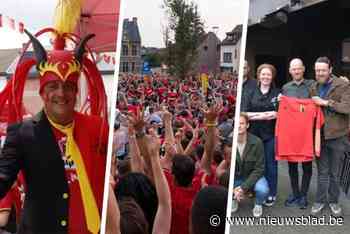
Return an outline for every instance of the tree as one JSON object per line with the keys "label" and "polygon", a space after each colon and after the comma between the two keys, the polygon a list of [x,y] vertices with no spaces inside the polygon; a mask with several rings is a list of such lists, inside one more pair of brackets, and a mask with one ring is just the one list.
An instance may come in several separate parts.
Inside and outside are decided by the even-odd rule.
{"label": "tree", "polygon": [[162,60],[161,56],[159,52],[155,52],[157,53],[149,53],[144,56],[144,60],[149,62],[150,67],[160,67],[161,65]]}
{"label": "tree", "polygon": [[198,10],[198,6],[192,2],[189,3],[185,0],[164,0],[164,7],[168,16],[169,23],[165,31],[165,43],[168,54],[166,61],[170,73],[180,79],[184,79],[192,68],[197,59],[197,50],[204,35],[204,25],[200,17]]}

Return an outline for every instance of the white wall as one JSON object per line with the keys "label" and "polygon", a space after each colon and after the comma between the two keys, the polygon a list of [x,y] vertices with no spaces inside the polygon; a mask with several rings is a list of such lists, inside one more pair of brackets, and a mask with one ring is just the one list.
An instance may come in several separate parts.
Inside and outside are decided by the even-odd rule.
{"label": "white wall", "polygon": [[234,54],[235,46],[231,45],[223,45],[221,46],[220,57],[220,66],[223,67],[233,67],[233,63],[224,63],[224,53],[232,53],[232,62],[234,59]]}
{"label": "white wall", "polygon": [[[233,71],[237,71],[238,73],[239,63],[240,47],[241,41],[239,40],[236,45],[225,45],[221,46],[220,57],[220,67],[232,67],[233,69]],[[232,53],[232,63],[224,63],[224,58],[223,60],[224,53]],[[237,50],[237,58],[235,58],[235,50]]]}

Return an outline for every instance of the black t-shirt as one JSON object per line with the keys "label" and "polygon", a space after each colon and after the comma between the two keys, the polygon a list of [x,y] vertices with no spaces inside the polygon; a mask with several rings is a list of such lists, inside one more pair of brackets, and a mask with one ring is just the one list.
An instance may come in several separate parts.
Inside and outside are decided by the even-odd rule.
{"label": "black t-shirt", "polygon": [[256,89],[257,87],[257,80],[253,79],[246,79],[248,80],[244,81],[242,89],[241,104],[241,112],[247,112],[247,108],[248,108],[249,101],[252,95]]}
{"label": "black t-shirt", "polygon": [[[277,111],[278,107],[278,102],[277,98],[280,93],[280,90],[276,88],[270,88],[269,92],[265,94],[261,92],[258,86],[252,93],[251,97],[247,103],[247,112],[260,112],[273,111]],[[267,140],[273,138],[275,134],[275,126],[276,120],[255,120],[250,122],[250,126],[248,130],[253,134],[263,140]]]}

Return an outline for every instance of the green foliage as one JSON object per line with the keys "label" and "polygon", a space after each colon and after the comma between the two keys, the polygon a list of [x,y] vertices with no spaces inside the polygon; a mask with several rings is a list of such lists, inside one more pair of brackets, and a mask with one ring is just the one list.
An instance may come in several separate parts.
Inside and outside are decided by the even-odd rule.
{"label": "green foliage", "polygon": [[162,59],[160,54],[158,53],[149,53],[144,56],[144,60],[149,62],[150,67],[160,67],[162,62]]}
{"label": "green foliage", "polygon": [[169,72],[179,78],[183,80],[193,67],[193,66],[197,59],[197,49],[204,35],[204,25],[199,14],[197,5],[192,2],[189,3],[185,0],[164,0],[164,7],[168,16],[169,23],[168,24],[165,37],[167,50],[167,54],[166,63],[169,68]]}

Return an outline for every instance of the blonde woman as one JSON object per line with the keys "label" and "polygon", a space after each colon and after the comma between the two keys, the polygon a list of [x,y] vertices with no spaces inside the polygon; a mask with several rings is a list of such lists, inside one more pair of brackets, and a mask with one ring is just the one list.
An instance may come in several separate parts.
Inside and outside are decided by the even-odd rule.
{"label": "blonde woman", "polygon": [[247,112],[250,122],[249,132],[260,138],[263,142],[265,154],[265,177],[269,183],[270,192],[268,197],[264,204],[267,206],[271,206],[275,203],[277,192],[277,162],[275,159],[275,123],[278,105],[278,95],[280,94],[280,90],[274,87],[274,81],[276,74],[276,70],[274,66],[270,64],[261,64],[257,70],[257,74],[258,86],[252,93],[251,97],[247,104]]}

